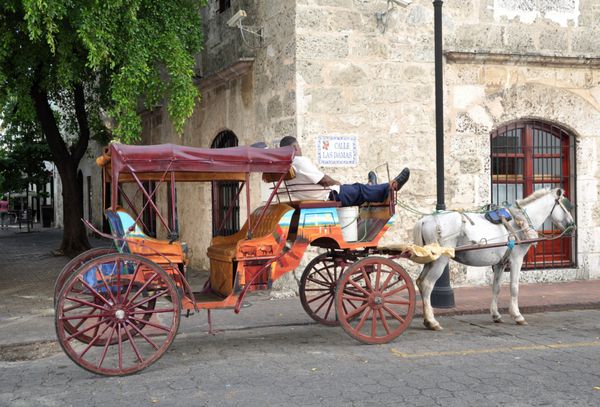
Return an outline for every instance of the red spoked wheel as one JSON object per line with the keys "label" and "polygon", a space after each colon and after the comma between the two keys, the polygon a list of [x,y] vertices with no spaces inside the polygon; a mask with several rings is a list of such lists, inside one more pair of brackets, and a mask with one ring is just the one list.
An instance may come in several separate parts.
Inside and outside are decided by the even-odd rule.
{"label": "red spoked wheel", "polygon": [[55,325],[59,342],[66,354],[79,366],[94,373],[111,376],[132,374],[149,366],[162,356],[175,338],[180,322],[180,301],[177,289],[169,275],[157,265],[144,257],[130,254],[112,253],[89,261],[81,266],[66,282],[57,299]]}
{"label": "red spoked wheel", "polygon": [[343,274],[338,283],[336,294],[336,312],[342,328],[352,337],[364,343],[373,344],[380,344],[390,342],[401,334],[409,326],[415,312],[415,290],[412,280],[408,274],[401,266],[389,259],[380,257],[369,257],[352,264]]}
{"label": "red spoked wheel", "polygon": [[339,322],[337,318],[334,306],[335,292],[338,280],[344,271],[344,267],[338,263],[327,253],[323,253],[314,258],[307,266],[304,270],[300,281],[299,292],[301,303],[305,311],[312,319],[321,324],[328,326],[338,326]]}
{"label": "red spoked wheel", "polygon": [[[63,268],[56,281],[54,289],[55,290],[54,305],[56,306],[57,299],[64,284],[69,278],[73,274],[77,271],[77,269],[87,262],[95,258],[112,253],[116,253],[115,249],[110,247],[105,247],[101,248],[93,248],[80,254],[67,263]],[[80,320],[64,320],[64,329],[70,334],[77,332],[86,320],[82,319]],[[89,343],[93,338],[93,332],[85,332],[78,335],[77,339],[82,342]],[[94,346],[102,346],[106,343],[103,338],[102,338],[94,342]],[[146,306],[147,309],[153,309],[155,305],[155,301],[150,301]],[[149,320],[150,314],[146,314],[142,317]],[[101,305],[101,301],[96,298],[96,304]]]}
{"label": "red spoked wheel", "polygon": [[115,249],[111,247],[103,247],[101,248],[93,248],[82,253],[70,260],[63,268],[57,278],[54,287],[54,305],[56,305],[56,300],[64,284],[73,273],[81,266],[89,260],[111,253],[115,253]]}

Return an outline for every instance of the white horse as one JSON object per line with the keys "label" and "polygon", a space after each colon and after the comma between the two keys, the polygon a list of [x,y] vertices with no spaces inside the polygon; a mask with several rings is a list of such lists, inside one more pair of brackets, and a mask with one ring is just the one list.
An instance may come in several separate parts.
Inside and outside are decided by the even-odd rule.
{"label": "white horse", "polygon": [[[484,214],[476,213],[443,212],[445,213],[426,216],[418,221],[414,228],[414,236],[415,244],[420,245],[437,242],[442,246],[455,248],[462,245],[508,242],[511,232],[502,224],[493,224],[485,219]],[[492,248],[457,252],[454,260],[466,265],[475,266],[492,266],[494,275],[493,282],[493,297],[490,309],[493,322],[502,322],[497,303],[501,277],[506,266],[510,265],[510,278],[511,300],[509,308],[510,315],[517,324],[525,325],[526,321],[519,311],[518,302],[519,276],[524,257],[532,244],[520,244],[511,249],[507,246]],[[560,188],[550,190],[538,190],[526,198],[517,202],[510,210],[528,220],[529,228],[537,231],[549,217],[562,230],[575,225],[570,211],[572,206]],[[434,316],[430,300],[432,289],[449,261],[448,257],[442,256],[435,261],[425,265],[417,280],[423,303],[424,325],[431,330],[441,330],[442,328]],[[513,219],[510,223],[517,236],[523,240],[528,239]]]}

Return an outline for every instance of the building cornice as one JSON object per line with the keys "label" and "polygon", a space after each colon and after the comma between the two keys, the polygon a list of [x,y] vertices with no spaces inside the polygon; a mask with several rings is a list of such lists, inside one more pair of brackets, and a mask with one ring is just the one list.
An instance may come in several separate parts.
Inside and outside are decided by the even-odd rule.
{"label": "building cornice", "polygon": [[232,64],[216,72],[209,74],[208,76],[199,78],[196,82],[201,91],[206,91],[240,77],[248,73],[252,68],[254,62],[254,58],[248,57],[244,57]]}
{"label": "building cornice", "polygon": [[577,57],[526,53],[522,54],[508,53],[480,52],[448,51],[444,53],[448,63],[465,64],[487,64],[510,65],[544,66],[551,67],[600,68],[600,58],[594,57],[585,57],[581,56]]}

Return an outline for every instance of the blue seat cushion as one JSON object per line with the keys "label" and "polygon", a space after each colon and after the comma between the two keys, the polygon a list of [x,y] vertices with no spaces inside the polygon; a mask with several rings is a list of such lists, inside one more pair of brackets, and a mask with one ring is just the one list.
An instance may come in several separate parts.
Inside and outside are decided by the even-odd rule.
{"label": "blue seat cushion", "polygon": [[492,211],[486,212],[485,214],[485,218],[489,221],[494,224],[501,224],[502,222],[501,218],[505,218],[508,222],[512,220],[512,216],[511,216],[509,211],[505,208],[499,208],[499,209]]}

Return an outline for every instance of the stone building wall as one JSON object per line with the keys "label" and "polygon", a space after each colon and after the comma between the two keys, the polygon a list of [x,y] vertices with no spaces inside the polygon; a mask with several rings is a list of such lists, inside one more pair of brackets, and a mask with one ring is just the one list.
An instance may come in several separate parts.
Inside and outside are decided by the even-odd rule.
{"label": "stone building wall", "polygon": [[[316,161],[316,139],[323,135],[355,135],[359,144],[359,164],[352,168],[326,168],[327,173],[344,182],[366,181],[366,172],[375,168],[383,181],[387,178],[383,163],[388,163],[392,177],[405,166],[412,168],[411,180],[401,192],[400,199],[418,211],[433,212],[436,202],[433,11],[432,0],[414,0],[408,8],[389,7],[386,0],[295,0],[250,2],[233,0],[231,9],[219,15],[212,1],[205,12],[206,48],[201,58],[202,78],[199,83],[203,96],[181,139],[173,133],[163,108],[145,117],[144,138],[145,142],[174,142],[207,147],[220,130],[231,129],[243,145],[262,140],[273,146],[283,135],[296,135],[304,147],[304,153]],[[490,133],[504,124],[527,118],[541,119],[567,128],[576,138],[577,209],[578,227],[578,269],[533,271],[522,273],[523,281],[562,280],[580,278],[600,278],[600,249],[597,237],[600,233],[599,201],[600,107],[600,56],[596,44],[600,31],[594,23],[600,18],[600,5],[594,0],[455,0],[444,2],[444,74],[446,201],[448,208],[472,208],[490,202]],[[191,242],[196,264],[206,266],[204,255],[210,233],[210,187],[206,185],[197,190],[180,189],[184,239]],[[224,24],[240,7],[249,12],[247,23],[263,27],[264,40],[257,49],[243,44],[238,31]],[[389,242],[412,242],[411,228],[420,215],[399,207],[397,222],[385,239]],[[455,285],[487,284],[490,273],[485,269],[453,265],[452,279]],[[284,286],[293,287],[292,279],[285,281]],[[418,267],[406,263],[414,274]]]}
{"label": "stone building wall", "polygon": [[[193,115],[188,121],[181,136],[176,134],[169,121],[165,106],[143,115],[143,142],[149,144],[172,142],[191,146],[210,147],[214,139],[221,131],[230,130],[236,135],[241,146],[264,140],[271,146],[284,134],[295,134],[295,86],[294,82],[295,54],[294,23],[295,5],[293,0],[255,2],[246,0],[232,0],[230,9],[220,13],[218,9],[218,2],[210,1],[203,12],[203,28],[205,35],[205,45],[199,62],[200,68],[198,85],[202,95]],[[178,186],[178,207],[182,240],[188,242],[192,255],[192,266],[208,269],[206,253],[211,237],[211,183],[185,184],[181,182]],[[247,44],[243,42],[239,29],[228,27],[225,22],[240,9],[246,10],[248,18],[243,21],[244,25],[262,27],[263,40],[259,44],[253,36],[246,34]],[[261,201],[261,184],[259,176],[251,178],[252,207],[256,207]],[[242,197],[240,212],[240,223],[245,222],[246,204]],[[159,204],[165,209],[164,193],[159,198]]]}
{"label": "stone building wall", "polygon": [[[446,203],[449,208],[472,208],[490,202],[490,132],[503,124],[525,118],[538,118],[564,126],[576,135],[579,269],[532,271],[522,274],[525,281],[561,280],[580,278],[599,278],[600,254],[598,244],[590,236],[600,233],[598,187],[599,163],[600,85],[599,53],[596,44],[599,32],[594,22],[600,14],[600,6],[592,0],[462,0],[444,2],[445,96],[445,135]],[[359,138],[360,164],[353,169],[328,169],[332,176],[345,182],[364,181],[368,170],[387,161],[394,175],[406,164],[412,168],[412,179],[401,192],[401,200],[424,212],[436,209],[433,8],[431,0],[416,0],[407,8],[396,7],[387,13],[387,26],[384,33],[374,14],[386,12],[387,2],[382,0],[298,0],[296,25],[297,35],[297,61],[298,135],[307,155],[316,160],[315,139],[322,134],[354,134]],[[469,268],[453,264],[453,284],[466,285],[488,283],[490,273],[481,268]],[[420,216],[400,208],[399,219],[386,241],[409,241],[412,224]]]}

